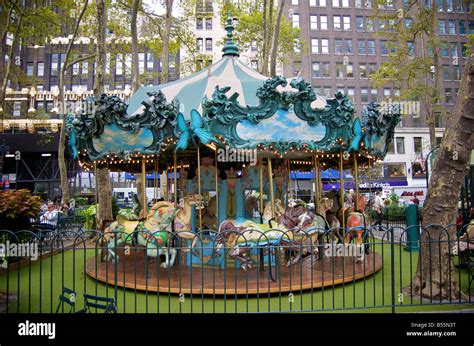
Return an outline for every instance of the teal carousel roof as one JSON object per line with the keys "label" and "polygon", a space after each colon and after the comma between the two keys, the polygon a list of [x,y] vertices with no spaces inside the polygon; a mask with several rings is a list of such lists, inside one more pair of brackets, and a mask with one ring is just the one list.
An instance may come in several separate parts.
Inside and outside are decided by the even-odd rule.
{"label": "teal carousel roof", "polygon": [[89,98],[83,111],[70,115],[65,119],[74,156],[85,163],[93,161],[119,166],[125,165],[138,156],[159,155],[172,148],[183,150],[199,142],[205,144],[228,145],[235,148],[257,148],[261,156],[287,156],[330,155],[355,152],[366,158],[383,158],[393,137],[394,129],[400,118],[399,107],[395,104],[383,108],[377,103],[368,104],[360,118],[356,115],[352,102],[347,96],[339,92],[332,99],[325,99],[316,95],[310,83],[300,78],[287,79],[280,76],[269,78],[259,74],[238,60],[238,50],[232,40],[232,20],[228,20],[226,28],[228,32],[223,57],[216,63],[189,77],[162,85],[140,88],[130,99],[128,104],[115,96],[102,95],[99,99]]}

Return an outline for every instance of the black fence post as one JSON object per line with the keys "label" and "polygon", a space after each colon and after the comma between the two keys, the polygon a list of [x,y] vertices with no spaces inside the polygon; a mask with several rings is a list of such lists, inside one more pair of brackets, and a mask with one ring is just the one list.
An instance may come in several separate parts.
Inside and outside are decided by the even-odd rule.
{"label": "black fence post", "polygon": [[394,231],[393,227],[390,228],[391,240],[390,244],[391,250],[391,279],[392,303],[391,301],[392,307],[392,314],[395,314],[395,277],[394,256],[395,252],[394,245]]}

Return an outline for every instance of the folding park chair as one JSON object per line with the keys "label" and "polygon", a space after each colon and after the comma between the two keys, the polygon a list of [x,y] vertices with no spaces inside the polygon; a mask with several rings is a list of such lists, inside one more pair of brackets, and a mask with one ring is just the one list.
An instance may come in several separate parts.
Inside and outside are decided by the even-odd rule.
{"label": "folding park chair", "polygon": [[84,294],[84,309],[79,312],[90,312],[89,309],[91,308],[95,308],[99,310],[104,310],[104,313],[117,313],[118,311],[116,303],[114,298],[97,296],[92,295],[88,294]]}
{"label": "folding park chair", "polygon": [[58,313],[62,305],[63,306],[68,305],[69,307],[69,313],[72,313],[75,306],[76,296],[76,292],[66,287],[63,287],[62,293],[59,297],[59,303],[57,307],[56,313]]}

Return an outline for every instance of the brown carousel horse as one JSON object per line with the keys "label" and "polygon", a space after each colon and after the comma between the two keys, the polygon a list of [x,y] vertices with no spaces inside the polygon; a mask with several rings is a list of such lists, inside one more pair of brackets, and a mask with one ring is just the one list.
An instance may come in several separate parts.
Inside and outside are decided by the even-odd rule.
{"label": "brown carousel horse", "polygon": [[[281,246],[285,247],[295,255],[287,261],[286,267],[297,263],[301,260],[302,256],[310,251],[317,252],[317,239],[319,232],[323,232],[325,228],[325,220],[321,217],[311,212],[304,205],[298,204],[293,207],[286,209],[284,213],[277,217],[275,228],[266,229],[260,225],[250,221],[246,221],[241,225],[236,225],[228,219],[221,224],[216,240],[217,246],[231,248],[229,256],[242,262],[242,269],[246,270],[251,269],[254,262],[249,256],[249,252],[253,248],[261,246]],[[270,227],[274,226],[270,220]]]}

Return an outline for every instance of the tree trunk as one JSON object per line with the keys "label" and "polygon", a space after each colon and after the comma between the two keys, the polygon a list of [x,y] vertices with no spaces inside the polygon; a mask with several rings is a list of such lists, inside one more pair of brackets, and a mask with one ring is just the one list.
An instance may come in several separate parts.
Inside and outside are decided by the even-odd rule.
{"label": "tree trunk", "polygon": [[[106,54],[106,35],[107,21],[106,0],[96,0],[97,37],[96,54],[97,69],[94,82],[94,96],[97,100],[104,91],[105,66]],[[97,169],[96,186],[99,206],[97,216],[97,224],[99,229],[102,230],[105,221],[113,219],[112,208],[112,193],[110,181],[110,175],[109,170],[105,168]]]}
{"label": "tree trunk", "polygon": [[88,5],[88,0],[86,0],[80,13],[76,21],[73,33],[68,44],[65,55],[65,59],[62,63],[62,66],[60,70],[59,83],[59,99],[60,105],[59,110],[63,122],[61,125],[59,142],[58,147],[58,161],[60,176],[60,182],[62,202],[69,202],[70,198],[70,193],[68,176],[67,171],[67,166],[65,158],[66,138],[66,129],[64,125],[64,117],[66,114],[66,101],[64,97],[64,80],[71,52],[79,27]]}
{"label": "tree trunk", "polygon": [[[455,224],[460,190],[469,167],[470,154],[474,144],[474,55],[471,55],[465,66],[455,106],[451,118],[450,125],[446,130],[445,138],[439,150],[431,175],[427,198],[424,205],[423,218],[423,226],[434,225],[445,226]],[[406,289],[415,297],[423,297],[433,299],[459,299],[465,297],[459,288],[454,271],[453,259],[449,254],[456,242],[455,228],[451,227],[446,229],[431,227],[420,235],[420,252],[418,266],[412,286],[414,290]],[[446,241],[439,243],[439,239]]]}
{"label": "tree trunk", "polygon": [[267,0],[263,0],[263,19],[262,17],[263,23],[263,37],[262,58],[262,65],[260,70],[262,75],[268,75],[268,57],[267,53],[268,49],[268,44],[267,40],[268,32],[267,26],[268,28],[267,17]]}
{"label": "tree trunk", "polygon": [[137,22],[138,10],[140,6],[140,0],[133,0],[131,20],[131,37],[132,43],[131,41],[132,55],[132,93],[139,89],[141,84],[139,70],[139,64],[138,57],[139,53],[138,44],[138,33]]}
{"label": "tree trunk", "polygon": [[3,75],[2,88],[0,94],[0,106],[5,110],[4,103],[8,81],[10,77],[11,69],[14,58],[14,49],[18,41],[24,16],[24,12],[20,12],[18,22],[16,27],[12,44],[8,52],[8,61],[5,68]]}
{"label": "tree trunk", "polygon": [[167,83],[169,80],[169,42],[170,38],[172,14],[172,10],[173,0],[166,0],[165,3],[166,8],[165,21],[165,26],[163,31],[162,44],[162,64],[161,79],[161,83]]}
{"label": "tree trunk", "polygon": [[276,76],[276,71],[277,57],[278,47],[281,19],[285,2],[285,0],[280,0],[277,14],[274,32],[273,37],[273,41],[270,62],[270,76],[272,77]]}

